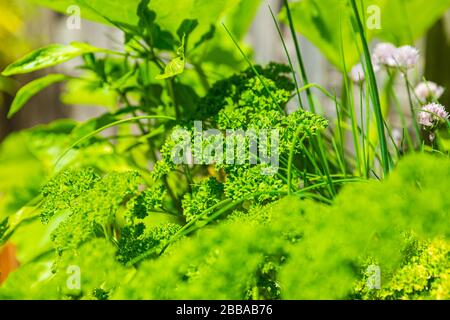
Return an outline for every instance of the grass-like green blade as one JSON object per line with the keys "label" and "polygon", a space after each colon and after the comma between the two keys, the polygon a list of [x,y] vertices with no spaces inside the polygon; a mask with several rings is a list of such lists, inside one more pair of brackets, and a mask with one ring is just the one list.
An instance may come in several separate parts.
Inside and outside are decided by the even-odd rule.
{"label": "grass-like green blade", "polygon": [[377,86],[377,82],[374,71],[371,56],[365,34],[363,25],[356,2],[355,0],[350,0],[353,10],[357,24],[358,29],[362,44],[364,53],[367,72],[369,76],[370,90],[370,95],[372,99],[373,106],[376,119],[382,159],[382,165],[385,175],[389,174],[390,168],[389,152],[388,150],[387,141],[384,130],[384,123],[382,111],[381,106],[380,98]]}

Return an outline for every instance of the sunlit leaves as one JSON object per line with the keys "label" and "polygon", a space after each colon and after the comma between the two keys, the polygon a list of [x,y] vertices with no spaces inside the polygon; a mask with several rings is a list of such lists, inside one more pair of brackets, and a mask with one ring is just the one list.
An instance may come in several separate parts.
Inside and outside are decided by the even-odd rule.
{"label": "sunlit leaves", "polygon": [[[331,63],[342,69],[340,50],[341,44],[344,49],[346,65],[348,69],[357,62],[361,55],[362,49],[356,46],[355,29],[355,22],[350,20],[352,16],[348,0],[305,0],[291,3],[290,5],[296,29],[318,47]],[[357,2],[366,30],[368,40],[376,38],[389,41],[399,45],[410,44],[423,35],[426,31],[450,6],[450,0],[366,0]],[[372,21],[375,18],[379,19],[379,28]],[[281,15],[282,20],[286,21],[285,11]],[[380,16],[373,16],[376,12],[380,12]],[[373,8],[380,9],[375,12]],[[362,8],[359,3],[363,3]]]}
{"label": "sunlit leaves", "polygon": [[2,74],[5,76],[28,73],[60,64],[87,53],[90,53],[102,51],[103,50],[85,43],[75,43],[75,42],[69,45],[53,44],[36,50],[30,53],[7,67]]}
{"label": "sunlit leaves", "polygon": [[[171,1],[163,0],[151,0],[148,5],[149,9],[157,13],[156,23],[160,25],[162,29],[175,33],[179,26],[180,22],[185,19],[197,19],[199,23],[198,32],[192,41],[198,41],[199,37],[206,32],[211,24],[216,24],[220,19],[224,15],[235,7],[241,1],[237,0],[175,0]],[[108,23],[103,17],[98,15],[99,13],[112,21],[130,24],[137,25],[139,18],[136,14],[136,10],[141,0],[114,1],[106,0],[88,0],[88,6],[84,5],[83,1],[78,1],[81,11],[82,17],[88,19]],[[67,6],[75,4],[70,0],[32,0],[35,2],[64,13],[66,13]],[[90,7],[98,11],[98,13],[93,11]]]}
{"label": "sunlit leaves", "polygon": [[11,118],[15,114],[35,95],[52,84],[64,81],[69,78],[65,75],[61,74],[51,74],[46,76],[33,81],[32,81],[23,87],[18,91],[12,104],[8,114],[8,118]]}
{"label": "sunlit leaves", "polygon": [[182,42],[180,46],[177,51],[178,57],[175,58],[168,63],[165,68],[164,73],[156,76],[155,79],[160,80],[171,78],[184,72],[186,60],[185,62],[185,48],[184,50],[185,44],[185,37],[182,37]]}
{"label": "sunlit leaves", "polygon": [[184,20],[183,20],[180,26],[177,31],[177,34],[180,39],[180,41],[183,37],[187,37],[197,28],[198,24],[198,20],[186,19]]}

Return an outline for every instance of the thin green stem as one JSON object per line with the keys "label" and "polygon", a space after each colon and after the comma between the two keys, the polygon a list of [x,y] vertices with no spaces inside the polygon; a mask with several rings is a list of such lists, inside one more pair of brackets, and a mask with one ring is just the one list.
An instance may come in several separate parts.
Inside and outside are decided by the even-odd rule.
{"label": "thin green stem", "polygon": [[[288,0],[284,0],[284,6],[285,6],[290,29],[293,39],[295,47],[297,58],[299,65],[301,77],[302,77],[303,85],[308,85],[309,83],[307,75],[306,70],[302,56],[300,46],[295,29],[289,5]],[[306,91],[307,98],[310,109],[313,112],[315,112],[315,107],[313,99],[311,90],[308,88]]]}
{"label": "thin green stem", "polygon": [[[341,114],[339,111],[339,106],[337,102],[336,101],[335,105],[337,120],[338,124],[337,122],[339,140],[340,150],[340,158],[341,158],[344,163],[345,161],[344,141],[341,120]],[[344,164],[343,168],[343,172],[345,176],[346,174],[346,169]]]}
{"label": "thin green stem", "polygon": [[175,118],[166,116],[152,115],[147,116],[139,116],[120,120],[110,123],[100,128],[93,131],[77,140],[64,151],[57,159],[55,163],[55,167],[67,153],[81,143],[107,129],[124,124],[127,124],[131,122],[135,122],[144,119],[157,119],[176,120]]}
{"label": "thin green stem", "polygon": [[[280,27],[277,21],[270,5],[268,5],[273,21],[275,25],[281,41],[290,67],[295,85],[298,90],[299,86],[291,58],[283,37]],[[303,109],[302,99],[301,98],[300,92],[301,91],[297,90],[297,94],[300,106]]]}
{"label": "thin green stem", "polygon": [[363,109],[364,101],[364,85],[365,84],[361,83],[360,88],[360,113],[361,133],[361,141],[362,151],[362,164],[364,176],[367,177],[368,173],[368,171],[367,162],[365,158],[366,156],[366,140],[364,124],[364,114]]}
{"label": "thin green stem", "polygon": [[[289,155],[288,164],[287,171],[288,169],[288,193],[291,194],[292,188],[292,169],[294,156],[295,150],[299,136],[300,132],[304,129],[302,127],[298,127],[295,132],[291,147],[290,146],[290,151]],[[303,136],[300,142],[302,144],[306,136]]]}
{"label": "thin green stem", "polygon": [[420,137],[421,137],[420,133],[420,129],[417,120],[416,114],[412,97],[411,90],[408,78],[407,72],[404,72],[403,76],[404,76],[407,92],[409,105],[412,119],[411,119],[416,136],[417,141],[420,143]]}
{"label": "thin green stem", "polygon": [[268,88],[265,82],[253,64],[244,52],[231,32],[226,26],[223,22],[222,24],[223,26],[233,42],[243,57],[245,61],[249,64],[250,67],[264,87],[264,88],[271,98],[272,100],[278,107],[281,112],[285,112],[284,111],[281,107],[278,101],[273,95],[271,91]]}
{"label": "thin green stem", "polygon": [[366,38],[362,21],[355,0],[351,0],[351,2],[359,31],[360,38],[363,46],[365,59],[367,70],[369,77],[369,81],[371,89],[370,92],[377,124],[377,127],[381,150],[382,162],[383,171],[385,175],[389,174],[390,168],[390,163],[389,159],[390,157],[387,145],[387,142],[384,130],[384,122],[379,93],[371,56]]}

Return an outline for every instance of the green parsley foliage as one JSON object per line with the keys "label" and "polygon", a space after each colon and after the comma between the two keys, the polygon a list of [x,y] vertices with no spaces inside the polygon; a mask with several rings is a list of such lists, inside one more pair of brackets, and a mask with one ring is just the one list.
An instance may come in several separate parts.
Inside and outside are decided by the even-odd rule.
{"label": "green parsley foliage", "polygon": [[[180,225],[162,224],[152,227],[141,221],[123,226],[117,240],[85,238],[83,243],[68,249],[73,254],[65,254],[59,258],[46,256],[25,266],[14,273],[0,290],[0,297],[86,298],[169,299],[275,299],[320,298],[324,299],[361,298],[391,299],[406,298],[445,298],[448,286],[448,229],[440,222],[448,218],[449,201],[445,194],[448,187],[448,180],[438,178],[450,174],[450,166],[447,159],[424,155],[414,155],[403,160],[397,170],[384,182],[364,182],[345,187],[332,205],[322,204],[293,195],[267,205],[255,205],[246,210],[239,209],[230,214],[228,219],[200,229],[193,236],[183,237],[175,242],[169,240],[181,231]],[[110,198],[110,212],[94,216],[99,221],[108,222],[120,203],[138,195],[139,177],[133,173],[117,173],[104,176],[88,193],[95,192],[98,200],[102,201],[103,193]],[[382,273],[382,289],[379,293],[368,292],[364,285],[367,261],[378,265]],[[62,282],[68,278],[66,271],[68,265],[78,265],[86,274],[85,283],[80,290],[68,290]],[[135,265],[135,269],[127,269],[122,263]],[[136,252],[143,257],[137,265]],[[86,212],[83,216],[90,222],[91,215]],[[120,193],[113,185],[120,184]],[[89,234],[92,230],[87,228],[82,231]],[[160,254],[169,243],[167,250]]]}
{"label": "green parsley foliage", "polygon": [[415,239],[410,239],[405,246],[404,259],[401,267],[385,277],[386,283],[378,290],[367,287],[367,278],[371,276],[363,269],[363,278],[355,287],[355,298],[360,299],[375,299],[400,300],[411,299],[415,300],[419,299],[448,300],[450,297],[450,261],[449,257],[450,253],[450,246],[448,240],[438,238],[431,241],[419,241]]}
{"label": "green parsley foliage", "polygon": [[211,177],[206,179],[202,181],[198,184],[194,185],[192,193],[187,193],[184,197],[182,203],[183,209],[183,214],[186,218],[187,223],[188,222],[194,219],[201,214],[220,202],[223,196],[224,188],[223,184],[217,181],[216,178]]}
{"label": "green parsley foliage", "polygon": [[133,221],[136,219],[143,219],[147,217],[151,212],[157,212],[162,210],[165,197],[166,197],[166,191],[163,185],[155,184],[150,187],[146,189],[133,198],[127,203],[128,211],[127,210],[129,220]]}
{"label": "green parsley foliage", "polygon": [[118,243],[117,260],[122,263],[127,264],[131,263],[135,259],[142,255],[146,258],[152,256],[154,257],[158,255],[163,248],[167,241],[171,239],[173,235],[177,233],[181,227],[178,224],[170,223],[159,225],[148,229],[144,223],[141,222],[136,224],[125,227],[122,231],[122,233]]}
{"label": "green parsley foliage", "polygon": [[[139,268],[135,278],[126,286],[120,288],[114,298],[144,299],[201,299],[213,296],[218,299],[269,298],[279,297],[289,299],[308,298],[339,299],[352,297],[358,280],[365,281],[359,271],[366,265],[360,260],[373,257],[381,268],[387,292],[395,292],[398,281],[402,281],[406,291],[407,280],[399,280],[399,275],[407,276],[407,264],[422,270],[417,260],[430,259],[430,255],[421,253],[418,258],[411,258],[411,254],[405,254],[405,232],[415,229],[418,239],[426,239],[444,236],[449,232],[439,222],[448,215],[448,201],[445,196],[447,182],[435,177],[449,173],[450,167],[446,159],[438,159],[428,156],[414,156],[404,160],[401,164],[398,172],[382,183],[364,183],[346,188],[331,207],[293,197],[284,199],[265,209],[256,211],[260,213],[259,223],[249,223],[246,215],[238,212],[232,213],[230,221],[199,231],[197,236],[180,241],[158,259],[144,262]],[[421,297],[429,296],[431,289],[441,293],[448,285],[448,277],[442,273],[449,251],[440,244],[435,256],[436,262],[429,261],[428,269],[439,267],[433,273],[425,272],[427,276],[439,273],[438,286],[432,287],[421,286],[422,292],[415,292]],[[412,179],[406,173],[419,164],[420,168]],[[437,199],[435,205],[429,206],[429,192]],[[158,274],[158,277],[147,278],[147,274]],[[418,210],[416,215],[411,215],[412,209]],[[413,192],[415,197],[404,197]],[[347,194],[358,195],[350,199]],[[441,188],[435,189],[436,183]],[[383,202],[377,201],[382,196]],[[388,218],[383,218],[388,211]]]}
{"label": "green parsley foliage", "polygon": [[[193,121],[186,121],[185,125],[179,125],[173,128],[174,132],[182,130],[189,135],[190,150],[195,154],[201,155],[213,145],[222,146],[224,164],[219,161],[214,168],[218,174],[225,177],[207,178],[193,186],[191,180],[182,193],[181,207],[188,222],[211,207],[226,199],[239,200],[258,194],[253,200],[260,204],[278,199],[276,192],[287,192],[287,175],[285,171],[275,174],[273,168],[261,161],[261,155],[250,155],[250,144],[258,141],[260,150],[265,146],[268,151],[267,157],[275,156],[272,152],[272,132],[277,130],[279,156],[282,161],[281,166],[285,167],[292,149],[295,155],[299,155],[312,136],[318,136],[329,124],[323,117],[301,109],[288,114],[286,107],[293,94],[294,83],[289,77],[290,68],[282,64],[270,63],[267,67],[255,66],[258,76],[251,68],[216,83],[198,103],[200,113],[193,113],[193,120],[202,120],[202,130],[215,129],[224,136],[221,141],[216,138],[208,138],[200,132]],[[175,172],[186,171],[186,167],[173,163],[172,152],[177,144],[185,144],[184,137],[170,135],[161,148],[161,160],[156,163],[152,175],[155,180],[165,179],[170,176],[180,178]],[[232,164],[228,164],[230,153],[234,153]],[[254,156],[257,163],[251,165],[249,159]],[[264,140],[259,137],[264,134],[269,136]],[[201,146],[195,141],[202,137]],[[298,137],[296,145],[293,145],[296,136]],[[233,134],[228,132],[237,129]]]}
{"label": "green parsley foliage", "polygon": [[[16,247],[20,265],[0,287],[0,299],[248,299],[449,299],[449,187],[448,134],[445,127],[419,131],[415,140],[404,129],[404,141],[398,142],[392,129],[397,127],[382,117],[378,96],[385,96],[386,112],[394,98],[395,73],[384,86],[384,95],[379,94],[374,80],[354,93],[347,82],[340,98],[318,84],[309,83],[296,42],[303,88],[299,87],[290,57],[289,64],[253,65],[239,44],[258,6],[258,0],[206,1],[131,0],[127,1],[78,1],[86,16],[109,24],[124,33],[122,47],[115,45],[113,50],[98,48],[87,43],[55,44],[36,50],[5,69],[4,75],[22,74],[50,67],[80,57],[79,73],[38,78],[18,91],[10,109],[10,116],[23,107],[30,98],[54,83],[67,80],[63,103],[105,106],[108,112],[83,123],[65,119],[9,136],[0,147],[0,246],[10,240]],[[305,110],[301,100],[305,92],[310,111],[328,109],[314,94],[318,90],[337,107],[337,120],[329,122],[323,115]],[[381,271],[381,289],[370,288],[371,266]],[[69,0],[52,1],[38,0],[65,12]],[[217,29],[218,20],[226,21],[225,33]],[[183,152],[184,161],[174,158],[174,151]],[[362,40],[366,58],[370,56],[363,36]],[[242,61],[252,65],[241,72]],[[236,60],[240,51],[246,59]],[[227,32],[233,41],[224,41]],[[358,17],[356,1],[351,1]],[[346,139],[351,130],[353,141]]]}
{"label": "green parsley foliage", "polygon": [[[43,214],[45,218],[54,215],[62,209],[66,209],[66,215],[64,219],[52,234],[54,244],[58,251],[75,248],[91,237],[100,234],[107,238],[113,237],[114,226],[118,210],[132,197],[137,194],[140,186],[144,182],[137,172],[108,173],[100,179],[90,168],[79,171],[71,171],[62,173],[44,187],[45,192],[44,197],[45,210]],[[85,191],[80,195],[80,189]]]}
{"label": "green parsley foliage", "polygon": [[46,184],[42,189],[42,194],[44,198],[42,206],[42,213],[41,215],[42,221],[47,222],[56,214],[64,210],[70,209],[76,206],[75,200],[89,190],[93,188],[95,184],[100,178],[96,172],[93,169],[79,170],[72,169],[74,170],[68,170],[63,172]]}

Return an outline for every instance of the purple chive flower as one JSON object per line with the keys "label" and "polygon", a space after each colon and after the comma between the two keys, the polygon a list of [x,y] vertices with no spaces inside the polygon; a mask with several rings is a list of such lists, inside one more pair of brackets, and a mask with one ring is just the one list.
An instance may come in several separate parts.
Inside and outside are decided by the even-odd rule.
{"label": "purple chive flower", "polygon": [[420,55],[419,50],[411,46],[403,46],[401,47],[396,49],[394,54],[395,66],[396,66],[402,69],[410,69],[416,66],[419,61]]}
{"label": "purple chive flower", "polygon": [[[355,83],[358,84],[359,84],[365,81],[365,76],[364,69],[361,63],[359,63],[353,67],[349,75],[351,80]],[[373,66],[374,72],[378,72],[380,69],[379,65],[375,64]]]}
{"label": "purple chive flower", "polygon": [[379,65],[383,65],[389,67],[394,67],[397,65],[395,59],[395,54],[397,49],[393,44],[389,43],[380,43],[375,47],[373,55],[373,60],[375,64]]}
{"label": "purple chive flower", "polygon": [[445,111],[445,107],[439,104],[435,103],[431,103],[422,107],[421,111],[418,116],[418,123],[426,127],[432,127],[439,123],[440,121],[444,120],[448,120],[449,116],[449,113]]}
{"label": "purple chive flower", "polygon": [[415,89],[415,93],[418,99],[423,103],[425,103],[430,100],[434,99],[438,99],[442,96],[445,91],[445,89],[435,83],[430,81],[426,81],[419,84]]}

